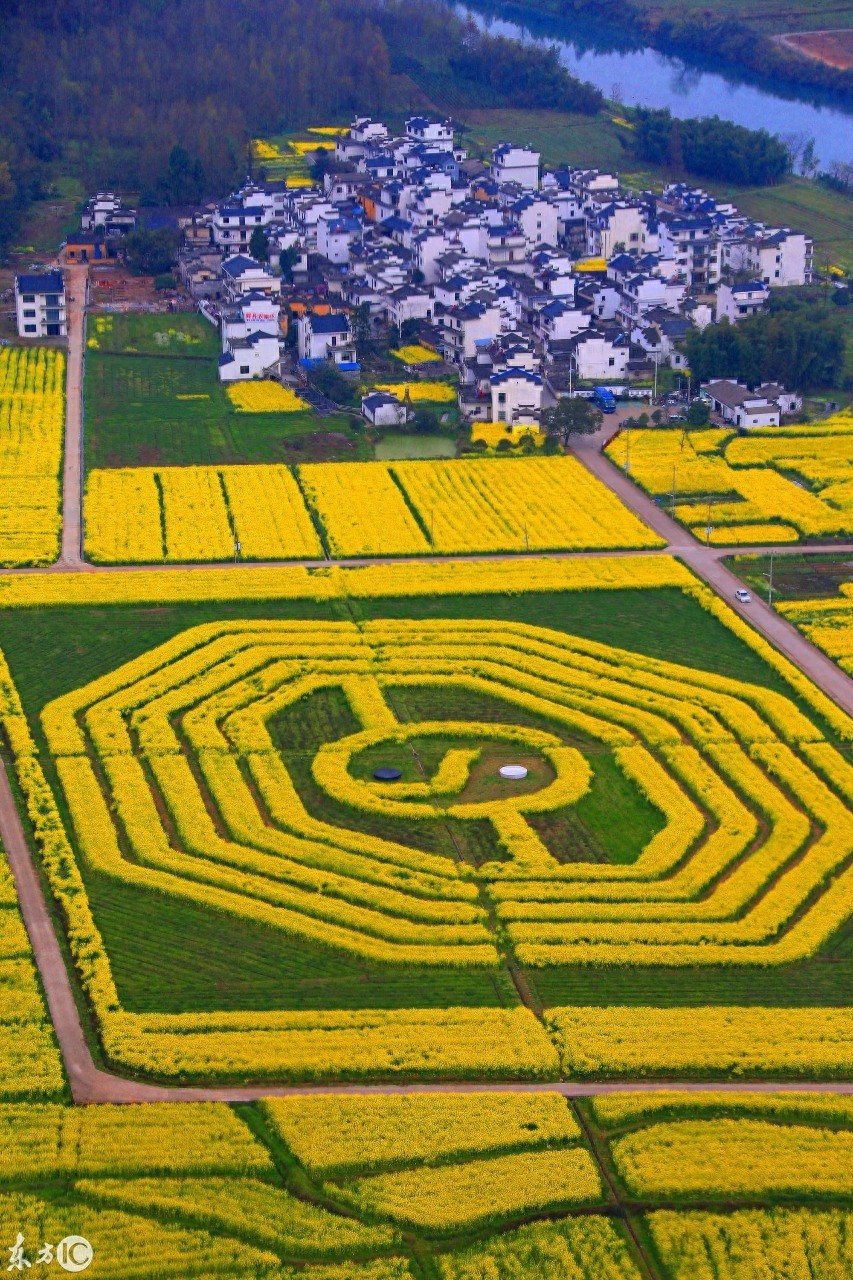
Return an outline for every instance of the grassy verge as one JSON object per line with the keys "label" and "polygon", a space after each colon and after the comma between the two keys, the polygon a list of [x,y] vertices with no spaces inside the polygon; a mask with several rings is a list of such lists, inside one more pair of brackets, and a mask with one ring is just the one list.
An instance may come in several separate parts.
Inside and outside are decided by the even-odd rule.
{"label": "grassy verge", "polygon": [[[772,561],[774,598],[783,601],[810,599],[827,599],[839,597],[839,584],[853,580],[853,560],[849,554],[800,555],[792,554],[776,554]],[[737,556],[727,557],[724,563],[757,594],[766,597],[768,592],[770,569],[770,554]]]}
{"label": "grassy verge", "polygon": [[[104,936],[122,1000],[128,1009],[165,1011],[230,1009],[485,1006],[513,1003],[515,996],[507,971],[442,971],[375,965],[201,908],[88,874],[87,881],[96,921]],[[495,618],[541,625],[759,683],[790,693],[782,681],[750,650],[691,599],[674,590],[537,594],[349,602],[365,617]],[[39,711],[48,701],[105,673],[192,625],[223,618],[332,618],[344,616],[341,603],[231,601],[227,604],[0,611],[0,641],[40,746]],[[564,967],[526,972],[526,979],[541,1004],[843,1004],[853,998],[853,930],[846,930],[812,961],[779,969],[664,969]],[[607,753],[577,741],[593,764],[594,786],[571,814],[549,814],[540,834],[585,858],[631,861],[655,829],[659,816],[616,772]],[[347,706],[326,696],[310,698],[275,724],[279,745],[309,809],[326,820],[366,830],[365,815],[346,812],[313,786],[309,765],[318,745],[353,729]],[[390,691],[401,718],[531,719],[523,713],[450,696],[447,690]],[[419,840],[476,864],[495,855],[478,824],[438,820],[419,827]],[[369,817],[370,830],[412,843],[411,831],[393,819]],[[550,727],[534,715],[531,727]]]}

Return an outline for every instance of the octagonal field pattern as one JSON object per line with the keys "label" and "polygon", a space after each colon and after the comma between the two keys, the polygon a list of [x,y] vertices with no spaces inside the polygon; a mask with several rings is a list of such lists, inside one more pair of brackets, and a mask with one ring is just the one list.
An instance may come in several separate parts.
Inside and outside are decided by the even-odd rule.
{"label": "octagonal field pattern", "polygon": [[[41,718],[74,828],[77,856],[98,871],[374,961],[427,966],[497,966],[510,954],[522,964],[773,965],[812,955],[850,915],[853,896],[853,767],[793,700],[766,688],[527,624],[443,619],[363,622],[241,621],[199,625],[46,707]],[[604,753],[659,815],[655,833],[631,862],[585,862],[542,834],[542,817],[569,812],[587,792]],[[343,697],[356,727],[319,745],[309,761],[313,799],[305,798],[282,750],[277,727],[324,690]],[[417,706],[478,697],[503,710],[488,723],[458,715],[403,720],[397,712],[407,690],[417,692]],[[483,857],[447,856],[429,849],[418,831],[450,820],[485,834]],[[523,758],[536,764],[528,784],[496,783],[497,760]],[[399,784],[375,782],[369,765],[378,761],[411,765]]]}

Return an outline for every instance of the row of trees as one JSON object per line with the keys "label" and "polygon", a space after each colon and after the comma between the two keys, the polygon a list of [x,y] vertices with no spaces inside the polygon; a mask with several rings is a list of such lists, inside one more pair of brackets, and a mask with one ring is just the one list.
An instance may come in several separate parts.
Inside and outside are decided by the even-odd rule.
{"label": "row of trees", "polygon": [[[669,53],[676,52],[693,65],[709,66],[736,65],[779,91],[789,84],[816,89],[823,98],[848,99],[853,89],[853,73],[798,54],[773,39],[773,28],[759,30],[758,26],[740,19],[731,4],[717,8],[703,0],[687,0],[675,7],[645,0],[524,0],[524,7],[565,19],[574,14],[609,23],[617,36],[637,38]],[[778,5],[777,32],[790,29],[793,15]],[[741,10],[748,19],[751,6],[743,3]],[[772,6],[767,6],[764,17],[773,20]]]}
{"label": "row of trees", "polygon": [[415,55],[421,66],[453,71],[478,94],[499,92],[501,104],[597,112],[603,101],[597,90],[574,79],[560,65],[555,53],[482,34],[433,0],[122,0],[52,0],[50,6],[4,0],[0,54],[0,256],[15,236],[22,209],[45,192],[54,162],[80,177],[87,189],[110,185],[141,193],[147,203],[185,204],[224,193],[246,174],[248,139],[261,134],[322,123],[356,113],[404,112],[423,99],[406,76]]}
{"label": "row of trees", "polygon": [[498,90],[511,105],[524,108],[558,110],[595,114],[604,106],[604,97],[598,89],[569,75],[560,62],[555,47],[545,49],[500,37],[488,36],[471,23],[465,32],[458,53],[452,54],[448,62],[457,77]]}
{"label": "row of trees", "polygon": [[780,181],[791,169],[791,157],[785,144],[765,130],[751,130],[715,117],[675,119],[668,110],[638,108],[631,113],[635,124],[634,145],[638,158],[708,178],[716,178],[749,185],[768,185]]}
{"label": "row of trees", "polygon": [[844,330],[837,309],[823,303],[782,300],[775,306],[773,298],[767,310],[733,325],[726,319],[701,331],[691,329],[686,340],[687,355],[695,383],[715,378],[731,378],[753,386],[764,381],[778,381],[801,392],[840,385],[843,378],[845,355]]}
{"label": "row of trees", "polygon": [[389,54],[371,0],[122,0],[52,0],[50,5],[33,5],[21,0],[4,0],[0,52],[0,253],[16,233],[17,215],[47,184],[50,165],[58,159],[89,188],[113,184],[163,202],[181,203],[226,191],[246,173],[248,138],[262,132],[323,122],[356,111],[375,112],[387,105],[392,77]]}

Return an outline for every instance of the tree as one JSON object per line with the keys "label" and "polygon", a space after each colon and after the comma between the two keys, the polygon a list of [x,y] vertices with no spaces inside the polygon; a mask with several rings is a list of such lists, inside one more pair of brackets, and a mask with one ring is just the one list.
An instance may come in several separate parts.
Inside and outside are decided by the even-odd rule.
{"label": "tree", "polygon": [[687,410],[686,419],[688,426],[695,428],[700,428],[707,425],[710,417],[710,410],[708,404],[704,400],[698,399],[691,402]]}
{"label": "tree", "polygon": [[166,171],[158,183],[158,191],[165,204],[189,204],[198,203],[203,197],[205,179],[204,170],[200,160],[192,156],[183,146],[176,144],[170,152]]}
{"label": "tree", "polygon": [[137,275],[162,275],[168,273],[176,258],[180,240],[180,232],[169,228],[162,228],[153,232],[141,229],[127,235],[122,243],[131,272]]}
{"label": "tree", "polygon": [[588,399],[577,397],[564,397],[559,400],[555,406],[545,409],[541,417],[542,430],[565,447],[573,434],[593,434],[600,428],[603,418],[601,411]]}
{"label": "tree", "polygon": [[287,283],[292,282],[293,276],[293,268],[298,258],[298,252],[294,245],[280,251],[279,266],[282,278]]}
{"label": "tree", "polygon": [[352,318],[352,331],[354,344],[358,358],[362,359],[372,345],[372,333],[370,323],[370,308],[368,303],[361,303],[356,309]]}
{"label": "tree", "polygon": [[310,170],[312,179],[315,183],[322,184],[324,179],[330,168],[330,159],[328,150],[324,147],[318,146],[313,155],[313,159]]}
{"label": "tree", "polygon": [[439,420],[435,409],[430,406],[421,403],[414,407],[412,423],[415,431],[424,434],[429,434],[437,432],[439,428]]}
{"label": "tree", "polygon": [[670,168],[678,173],[684,171],[684,157],[680,123],[677,118],[673,118],[670,128],[670,134],[668,143],[667,162]]}
{"label": "tree", "polygon": [[249,243],[249,254],[259,262],[267,262],[269,253],[269,238],[261,226],[253,228]]}

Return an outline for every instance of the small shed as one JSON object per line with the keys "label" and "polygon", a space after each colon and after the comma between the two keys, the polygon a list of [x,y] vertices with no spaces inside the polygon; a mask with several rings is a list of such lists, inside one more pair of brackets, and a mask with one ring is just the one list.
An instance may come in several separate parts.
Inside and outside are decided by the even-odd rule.
{"label": "small shed", "polygon": [[387,392],[377,391],[364,396],[361,403],[361,413],[365,420],[375,426],[398,426],[403,425],[408,421],[409,409],[395,396]]}

